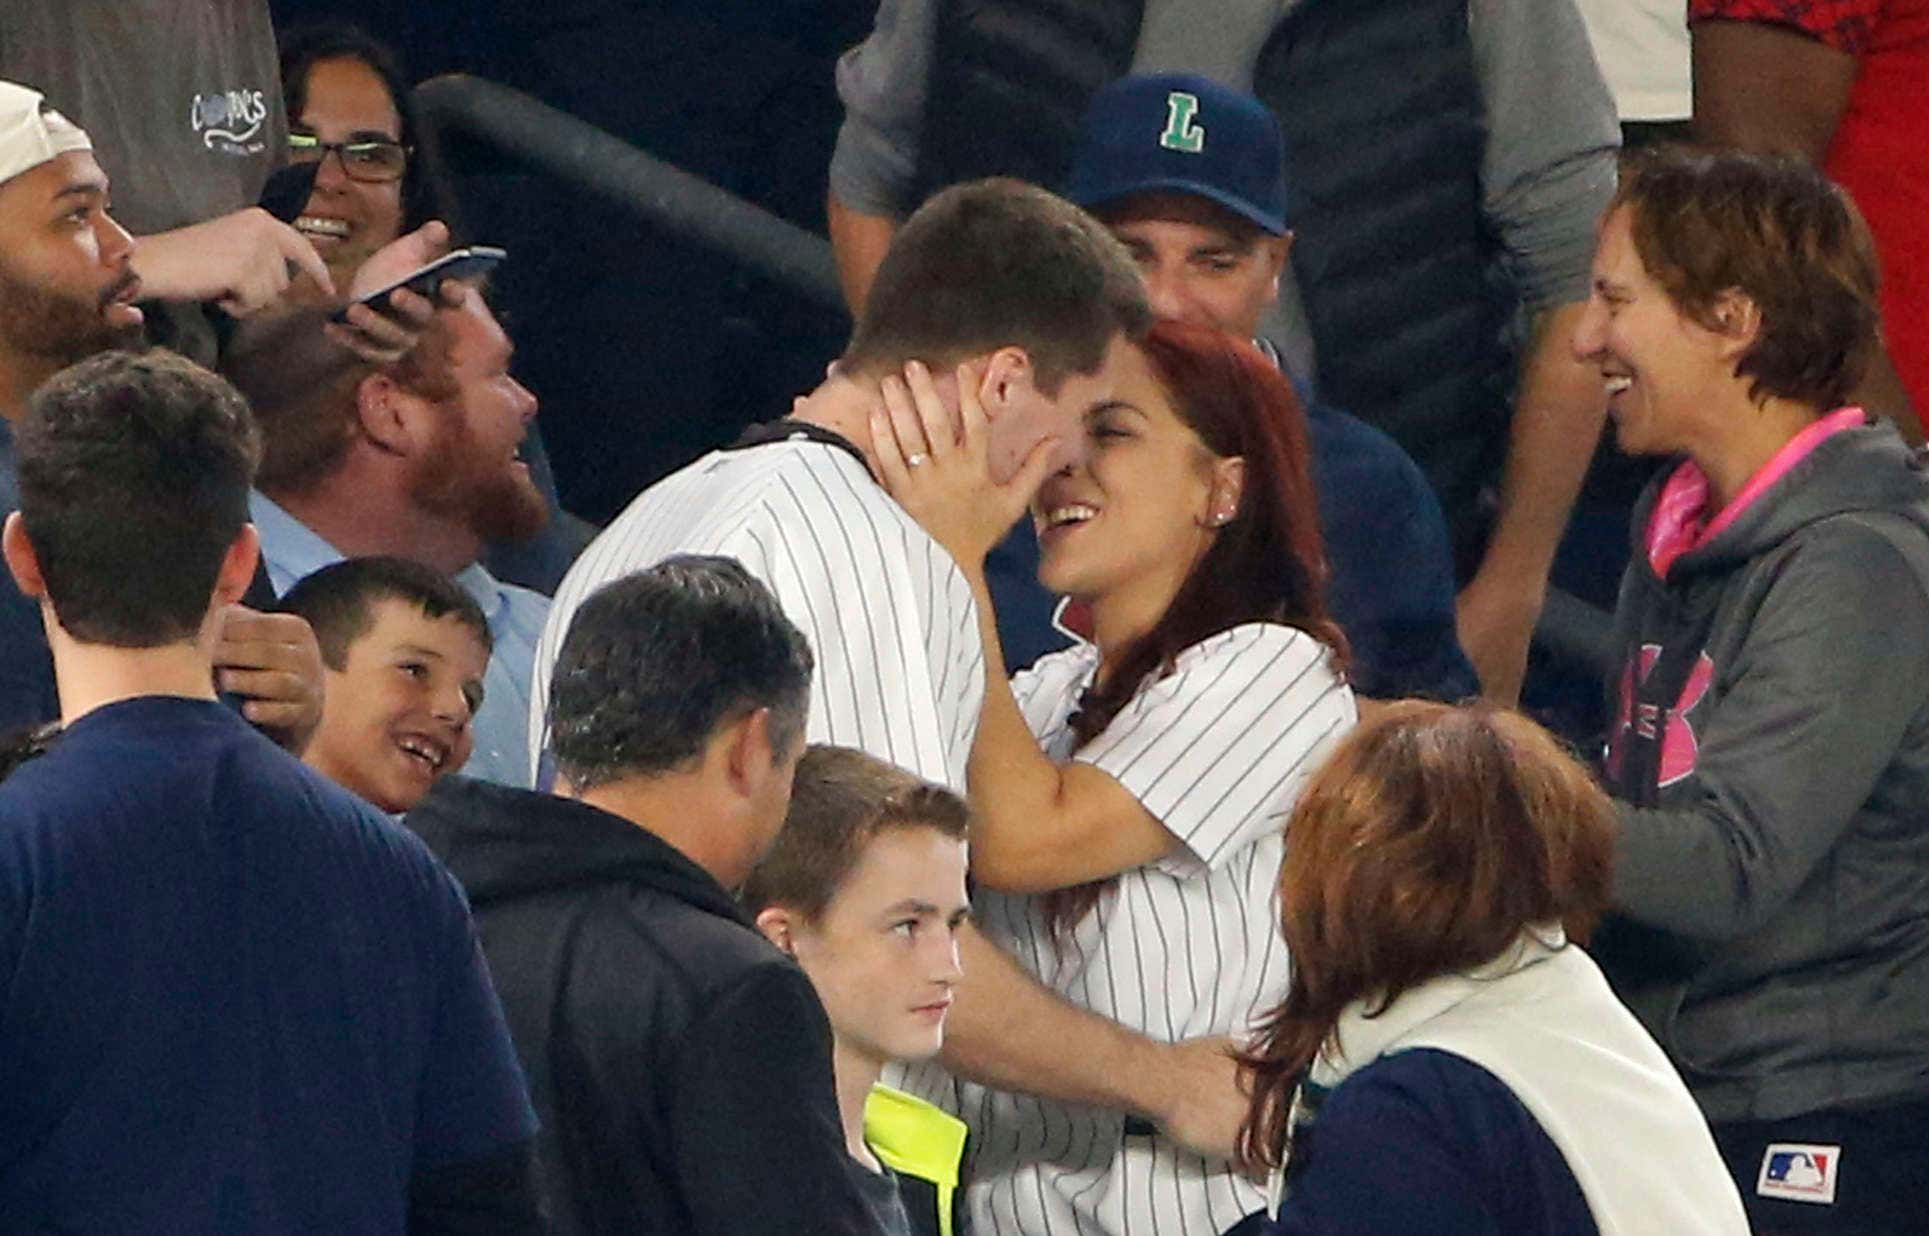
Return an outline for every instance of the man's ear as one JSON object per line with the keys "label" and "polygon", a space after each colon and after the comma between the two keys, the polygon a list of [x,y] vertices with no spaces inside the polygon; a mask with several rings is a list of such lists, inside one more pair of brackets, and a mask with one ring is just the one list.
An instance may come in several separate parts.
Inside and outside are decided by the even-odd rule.
{"label": "man's ear", "polygon": [[1211,464],[1212,475],[1204,524],[1209,527],[1220,527],[1230,523],[1236,518],[1241,508],[1245,476],[1245,460],[1241,456],[1214,459]]}
{"label": "man's ear", "polygon": [[252,523],[243,524],[225,554],[218,573],[214,593],[214,601],[220,606],[238,603],[247,592],[253,580],[259,558],[259,543],[258,532]]}
{"label": "man's ear", "polygon": [[759,791],[767,778],[779,772],[770,732],[770,709],[758,708],[727,723],[727,727],[718,737],[727,775],[733,788],[741,797],[752,797]]}
{"label": "man's ear", "polygon": [[1736,287],[1717,294],[1708,316],[1713,332],[1722,339],[1720,347],[1724,357],[1738,358],[1755,344],[1761,335],[1762,323],[1760,307],[1754,299]]}
{"label": "man's ear", "polygon": [[1021,347],[1007,346],[998,349],[985,358],[983,372],[978,391],[980,402],[988,416],[995,417],[1010,407],[1014,401],[1027,395],[1035,388],[1036,380],[1035,370],[1029,354]]}
{"label": "man's ear", "polygon": [[779,949],[792,957],[796,956],[793,938],[794,918],[791,911],[781,906],[773,905],[765,908],[757,914],[754,921],[757,928]]}
{"label": "man's ear", "polygon": [[355,387],[356,414],[363,438],[382,453],[407,457],[425,450],[433,439],[430,418],[435,412],[425,400],[405,389],[387,373],[377,372],[363,377]]}
{"label": "man's ear", "polygon": [[26,597],[36,599],[44,597],[46,589],[36,553],[27,534],[22,513],[17,510],[6,516],[4,531],[0,531],[0,548],[4,553],[6,565],[21,593]]}
{"label": "man's ear", "polygon": [[1268,303],[1277,302],[1282,274],[1288,260],[1294,240],[1294,234],[1289,231],[1277,237],[1267,236],[1260,242],[1265,246],[1270,272],[1270,287]]}

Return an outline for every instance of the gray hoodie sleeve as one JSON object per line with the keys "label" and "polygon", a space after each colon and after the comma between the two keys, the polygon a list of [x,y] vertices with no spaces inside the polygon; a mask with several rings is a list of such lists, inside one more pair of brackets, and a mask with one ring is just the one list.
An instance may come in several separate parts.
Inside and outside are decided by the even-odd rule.
{"label": "gray hoodie sleeve", "polygon": [[1533,313],[1587,298],[1596,224],[1615,190],[1620,133],[1614,101],[1600,73],[1583,20],[1573,0],[1470,0],[1470,31],[1489,129],[1482,170],[1485,211],[1511,257],[1525,306]]}
{"label": "gray hoodie sleeve", "polygon": [[[1470,33],[1490,132],[1482,167],[1486,211],[1515,263],[1526,305],[1533,311],[1585,298],[1596,222],[1614,190],[1619,131],[1613,101],[1600,73],[1575,0],[1469,0]],[[844,203],[867,213],[900,215],[909,209],[939,0],[881,0],[874,31],[839,61],[835,81],[845,112],[829,172],[832,191]],[[1137,68],[1199,71],[1256,58],[1267,32],[1263,24],[1229,21],[1205,28],[1189,25],[1183,45],[1141,49]]]}
{"label": "gray hoodie sleeve", "polygon": [[830,190],[842,203],[864,213],[900,217],[908,211],[917,160],[919,133],[927,91],[928,65],[935,32],[936,0],[881,0],[872,34],[841,57],[836,69],[836,87],[845,112],[830,165]]}
{"label": "gray hoodie sleeve", "polygon": [[1929,595],[1897,547],[1873,529],[1849,526],[1815,531],[1768,589],[1731,666],[1720,671],[1725,690],[1705,720],[1695,772],[1670,791],[1670,806],[1648,810],[1618,803],[1621,826],[1616,855],[1615,900],[1632,918],[1663,929],[1711,940],[1730,939],[1758,929],[1783,909],[1868,803],[1929,695]]}

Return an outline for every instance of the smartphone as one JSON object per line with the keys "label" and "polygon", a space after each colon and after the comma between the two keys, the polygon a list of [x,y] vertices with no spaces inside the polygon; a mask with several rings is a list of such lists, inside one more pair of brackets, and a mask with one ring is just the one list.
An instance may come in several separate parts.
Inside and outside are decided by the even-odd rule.
{"label": "smartphone", "polygon": [[398,281],[359,298],[333,315],[335,322],[346,322],[348,309],[355,304],[365,304],[379,312],[386,311],[389,295],[402,287],[433,300],[442,282],[448,279],[477,279],[489,273],[506,258],[506,250],[495,247],[478,245],[452,251]]}

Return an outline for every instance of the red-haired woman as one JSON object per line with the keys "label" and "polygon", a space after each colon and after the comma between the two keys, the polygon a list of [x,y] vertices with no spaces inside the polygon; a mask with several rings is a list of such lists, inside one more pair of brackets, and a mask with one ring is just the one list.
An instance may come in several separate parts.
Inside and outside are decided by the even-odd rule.
{"label": "red-haired woman", "polygon": [[[1112,398],[1085,411],[1076,460],[1043,480],[1029,506],[1041,540],[1040,580],[1089,607],[1092,640],[1048,657],[1007,683],[981,564],[1023,506],[1022,485],[993,486],[984,473],[983,415],[963,380],[963,441],[956,440],[932,384],[885,388],[891,417],[873,426],[880,467],[896,495],[956,559],[974,586],[985,647],[987,690],[969,767],[975,912],[982,931],[1062,997],[1159,1041],[1245,1033],[1284,994],[1288,965],[1273,928],[1272,891],[1282,854],[1281,825],[1304,779],[1356,716],[1342,673],[1343,639],[1322,608],[1323,566],[1302,414],[1286,381],[1250,344],[1213,330],[1165,322],[1127,351]],[[1261,1191],[1226,1159],[1195,1155],[1147,1123],[1116,1113],[965,1085],[960,1113],[972,1126],[975,1149],[966,1201],[978,1232],[1218,1231],[1261,1204]],[[1227,1070],[1227,1101],[1240,1106]]]}
{"label": "red-haired woman", "polygon": [[1746,1235],[1747,1217],[1702,1115],[1671,1065],[1579,947],[1608,903],[1614,808],[1588,775],[1544,730],[1518,715],[1479,704],[1457,707],[1408,700],[1391,706],[1355,730],[1302,793],[1291,818],[1279,884],[1280,926],[1294,962],[1290,988],[1246,1057],[1254,1086],[1242,1152],[1273,1170],[1274,1231],[1298,1234],[1426,1232],[1565,1236],[1582,1233]]}

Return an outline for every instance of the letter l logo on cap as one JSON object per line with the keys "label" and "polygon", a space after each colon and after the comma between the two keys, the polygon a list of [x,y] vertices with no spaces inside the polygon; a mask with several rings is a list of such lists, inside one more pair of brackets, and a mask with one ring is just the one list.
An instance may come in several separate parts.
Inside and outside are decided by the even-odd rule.
{"label": "letter l logo on cap", "polygon": [[1198,154],[1203,151],[1205,140],[1205,129],[1194,121],[1199,107],[1198,97],[1190,93],[1175,91],[1169,94],[1167,99],[1168,111],[1166,126],[1159,139],[1159,144],[1165,148],[1189,154]]}

